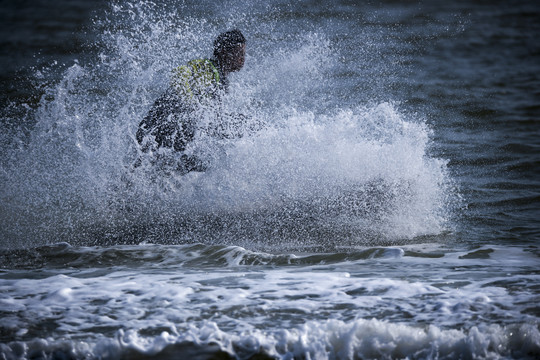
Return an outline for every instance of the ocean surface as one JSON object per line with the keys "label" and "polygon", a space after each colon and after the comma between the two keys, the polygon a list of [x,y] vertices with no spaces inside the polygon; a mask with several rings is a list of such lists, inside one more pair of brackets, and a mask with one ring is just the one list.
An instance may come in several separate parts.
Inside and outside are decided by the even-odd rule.
{"label": "ocean surface", "polygon": [[[238,1],[40,1],[3,0],[0,7],[0,359],[540,359],[540,6],[532,1],[268,1],[253,3]],[[172,69],[192,59],[210,57],[215,35],[239,27],[248,40],[245,68],[230,76],[230,89],[222,104],[224,113],[243,113],[248,121],[239,138],[215,139],[204,131],[218,122],[227,127],[227,117],[218,119],[203,111],[195,139],[187,150],[205,160],[209,170],[182,175],[154,167],[137,146],[135,131],[156,98],[167,88]]]}

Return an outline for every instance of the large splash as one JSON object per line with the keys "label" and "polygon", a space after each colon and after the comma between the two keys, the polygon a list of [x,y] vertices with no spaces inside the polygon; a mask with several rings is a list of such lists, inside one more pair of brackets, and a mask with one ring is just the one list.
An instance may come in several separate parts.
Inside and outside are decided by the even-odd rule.
{"label": "large splash", "polygon": [[[252,14],[222,14],[210,21],[201,15],[184,15],[185,8],[167,9],[149,2],[113,4],[105,16],[94,21],[101,36],[95,47],[99,54],[91,61],[74,63],[46,90],[38,106],[30,112],[32,128],[28,137],[9,141],[10,145],[1,163],[2,199],[0,220],[3,246],[14,247],[62,241],[85,244],[204,242],[239,245],[254,248],[327,247],[404,242],[418,236],[441,233],[447,225],[451,188],[444,161],[429,156],[430,131],[423,121],[410,115],[391,102],[344,104],[332,91],[332,85],[341,86],[336,71],[340,49],[323,34],[312,30],[286,34],[270,19],[256,27],[251,27],[257,17]],[[194,58],[211,56],[211,40],[221,31],[233,27],[242,28],[249,39],[245,70],[231,75],[231,89],[224,101],[225,110],[245,114],[249,120],[242,138],[217,140],[200,132],[190,149],[204,158],[208,165],[207,172],[183,175],[172,173],[164,174],[145,162],[139,167],[132,166],[141,155],[134,136],[138,125],[155,99],[167,87],[171,69]],[[37,82],[43,75],[43,69],[35,74]]]}

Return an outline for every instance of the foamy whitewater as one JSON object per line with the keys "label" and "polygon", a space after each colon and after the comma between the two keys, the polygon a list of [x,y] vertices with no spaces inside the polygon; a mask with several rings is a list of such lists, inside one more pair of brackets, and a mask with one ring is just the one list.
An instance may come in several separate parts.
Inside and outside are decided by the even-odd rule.
{"label": "foamy whitewater", "polygon": [[[426,19],[421,30],[417,22],[420,14],[444,11],[387,4],[374,6],[272,3],[255,5],[176,2],[114,1],[88,15],[94,20],[85,30],[90,42],[75,56],[32,68],[30,78],[40,96],[37,102],[12,100],[2,112],[4,128],[0,141],[4,150],[0,162],[0,359],[458,359],[536,358],[540,356],[540,285],[538,237],[533,220],[520,225],[509,209],[500,189],[509,189],[508,182],[482,169],[482,181],[475,177],[482,162],[475,159],[486,146],[486,136],[472,136],[450,107],[453,82],[441,85],[433,75],[441,62],[426,60],[424,41],[460,42],[470,19],[455,9]],[[238,27],[247,35],[246,67],[230,76],[231,86],[223,101],[224,112],[245,114],[248,120],[239,138],[217,139],[207,134],[216,121],[227,122],[202,109],[194,142],[186,149],[203,160],[209,170],[184,175],[156,168],[134,139],[137,127],[156,98],[168,87],[171,69],[195,58],[210,57],[213,38],[224,30]],[[510,205],[534,219],[538,183],[532,180],[522,201],[510,196]],[[505,162],[494,155],[489,164]],[[438,87],[424,90],[420,83]],[[504,221],[514,221],[508,231]]]}

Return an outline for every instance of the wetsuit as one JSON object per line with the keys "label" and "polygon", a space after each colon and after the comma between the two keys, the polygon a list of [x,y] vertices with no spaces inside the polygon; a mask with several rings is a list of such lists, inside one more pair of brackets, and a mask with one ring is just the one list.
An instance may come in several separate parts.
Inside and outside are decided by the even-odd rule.
{"label": "wetsuit", "polygon": [[[226,89],[227,80],[221,73],[213,60],[201,59],[192,61],[173,70],[171,85],[167,91],[155,101],[147,116],[140,123],[135,137],[144,152],[155,151],[161,148],[168,148],[180,153],[184,152],[189,142],[194,139],[196,127],[196,120],[194,113],[199,106],[210,103],[218,98],[221,91]],[[192,171],[204,171],[204,166],[196,157],[181,154],[178,161],[175,165],[178,171],[185,173]]]}

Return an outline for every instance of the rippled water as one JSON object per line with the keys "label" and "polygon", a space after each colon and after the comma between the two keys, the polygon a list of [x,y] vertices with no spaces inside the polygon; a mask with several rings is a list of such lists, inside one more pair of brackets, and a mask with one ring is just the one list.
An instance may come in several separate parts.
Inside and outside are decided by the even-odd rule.
{"label": "rippled water", "polygon": [[[540,356],[539,306],[539,139],[540,9],[530,1],[487,3],[313,2],[252,4],[200,2],[54,2],[5,2],[1,3],[1,96],[0,222],[0,353],[4,358],[211,359],[219,358],[340,359],[395,358],[535,358]],[[262,128],[239,139],[217,140],[199,133],[191,149],[209,164],[208,172],[184,175],[161,173],[148,164],[132,167],[139,154],[133,134],[156,97],[166,88],[171,69],[193,58],[211,55],[211,40],[224,29],[241,28],[248,41],[246,66],[233,76],[224,108],[246,114]],[[205,116],[201,128],[213,119]]]}

